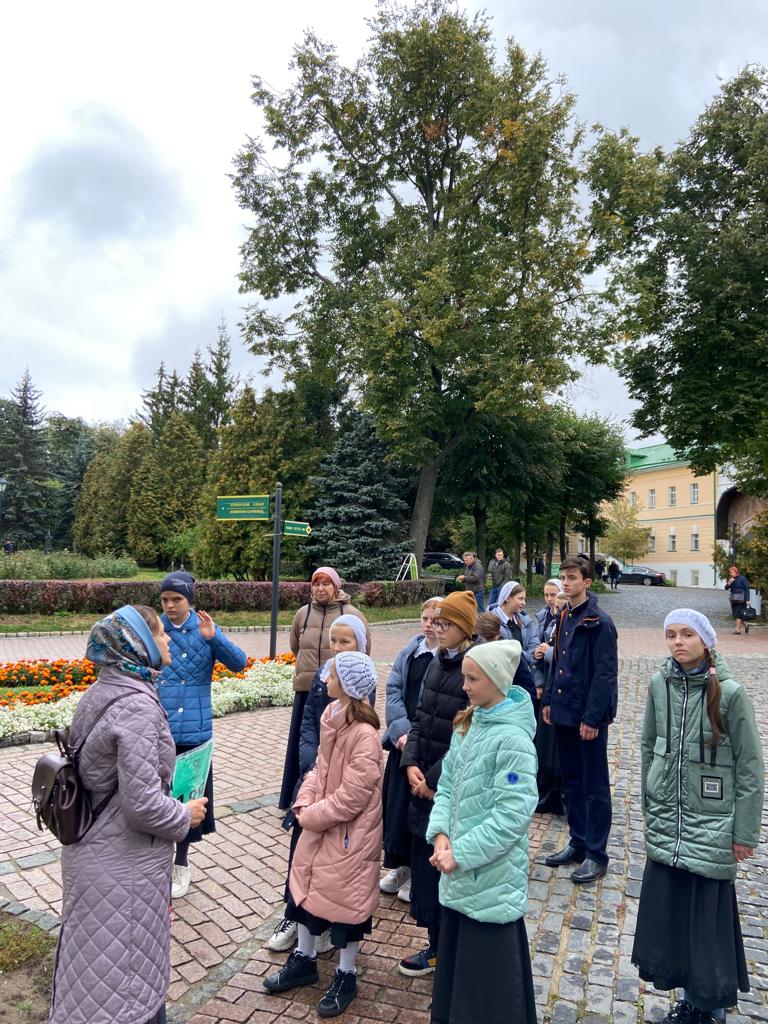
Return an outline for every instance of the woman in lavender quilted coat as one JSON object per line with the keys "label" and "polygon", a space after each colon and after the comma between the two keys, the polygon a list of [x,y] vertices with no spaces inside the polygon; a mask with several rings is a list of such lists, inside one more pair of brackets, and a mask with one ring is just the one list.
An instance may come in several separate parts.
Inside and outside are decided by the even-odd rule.
{"label": "woman in lavender quilted coat", "polygon": [[[170,971],[170,895],[174,844],[204,817],[206,798],[182,804],[169,795],[175,762],[175,749],[166,716],[153,686],[160,667],[170,661],[169,642],[158,616],[151,608],[125,606],[93,626],[85,655],[100,667],[99,678],[80,700],[69,734],[75,746],[87,737],[80,756],[80,775],[95,805],[114,794],[82,841],[62,848],[63,907],[50,1018],[51,1024],[165,1024],[164,1006]],[[97,717],[111,701],[111,705],[94,726]]]}

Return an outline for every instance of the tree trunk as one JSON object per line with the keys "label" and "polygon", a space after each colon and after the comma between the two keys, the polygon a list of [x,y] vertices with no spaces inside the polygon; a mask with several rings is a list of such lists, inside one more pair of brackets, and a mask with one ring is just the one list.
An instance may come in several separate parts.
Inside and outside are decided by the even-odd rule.
{"label": "tree trunk", "polygon": [[591,511],[588,516],[588,528],[589,554],[592,578],[594,579],[595,569],[596,547],[596,535],[594,517]]}
{"label": "tree trunk", "polygon": [[559,524],[559,543],[560,561],[563,561],[567,556],[566,514],[561,514]]}
{"label": "tree trunk", "polygon": [[552,565],[553,559],[554,537],[553,532],[550,528],[546,534],[545,570],[545,579],[549,579],[552,578]]}
{"label": "tree trunk", "polygon": [[412,512],[410,531],[412,549],[420,570],[424,553],[439,473],[440,468],[444,459],[444,454],[440,454],[431,462],[421,468],[417,492]]}
{"label": "tree trunk", "polygon": [[533,576],[533,559],[531,529],[530,516],[530,507],[527,500],[524,507],[524,528],[525,540],[526,562],[526,582],[528,587],[531,587]]}
{"label": "tree trunk", "polygon": [[478,560],[487,568],[486,552],[487,509],[475,503],[473,515],[475,524],[475,548]]}

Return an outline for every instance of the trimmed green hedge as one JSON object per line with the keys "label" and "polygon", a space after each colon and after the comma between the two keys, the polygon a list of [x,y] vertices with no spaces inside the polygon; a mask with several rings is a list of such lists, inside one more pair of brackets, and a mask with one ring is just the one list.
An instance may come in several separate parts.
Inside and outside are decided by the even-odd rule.
{"label": "trimmed green hedge", "polygon": [[[159,581],[0,580],[0,613],[13,615],[32,614],[48,615],[56,612],[107,613],[125,604],[146,604],[155,607],[159,606]],[[196,584],[196,603],[200,608],[213,611],[268,611],[271,607],[271,582],[258,582],[201,581]],[[442,593],[442,581],[419,580],[394,583],[389,581],[344,584],[344,588],[354,602],[368,607],[387,607],[420,603],[428,597]],[[280,582],[279,607],[285,609],[297,608],[310,601],[310,583]]]}

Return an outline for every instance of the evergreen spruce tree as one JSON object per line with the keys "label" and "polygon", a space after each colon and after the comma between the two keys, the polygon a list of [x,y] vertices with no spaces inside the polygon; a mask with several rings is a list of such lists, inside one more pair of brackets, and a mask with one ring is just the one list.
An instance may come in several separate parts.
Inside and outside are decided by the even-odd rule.
{"label": "evergreen spruce tree", "polygon": [[30,373],[27,368],[11,394],[10,400],[3,403],[0,412],[0,471],[8,482],[2,501],[0,532],[14,540],[18,546],[42,546],[49,523],[55,488],[50,484],[44,411],[40,403],[41,393],[34,387]]}
{"label": "evergreen spruce tree", "polygon": [[127,547],[131,555],[142,565],[163,567],[162,555],[167,529],[165,525],[164,504],[166,492],[162,482],[157,453],[157,446],[153,445],[146,452],[132,479],[132,486],[127,511]]}
{"label": "evergreen spruce tree", "polygon": [[393,579],[408,548],[407,541],[409,507],[402,496],[408,489],[408,481],[402,469],[388,458],[388,450],[376,435],[368,418],[356,412],[350,416],[345,427],[339,434],[332,452],[323,460],[318,475],[313,478],[317,495],[306,513],[314,531],[307,545],[307,554],[315,564],[327,563],[337,569],[341,575],[350,580]]}
{"label": "evergreen spruce tree", "polygon": [[207,447],[212,447],[215,436],[215,429],[211,423],[208,406],[210,384],[207,377],[200,350],[196,349],[188,372],[183,384],[182,392],[181,407],[198,435],[203,440]]}
{"label": "evergreen spruce tree", "polygon": [[208,421],[213,432],[213,444],[217,439],[216,430],[231,420],[231,409],[238,397],[239,385],[239,377],[231,372],[231,343],[223,316],[217,327],[218,334],[216,344],[208,347],[208,360],[205,367],[207,378],[207,405]]}
{"label": "evergreen spruce tree", "polygon": [[143,409],[138,415],[138,421],[148,426],[155,438],[159,439],[170,415],[182,407],[183,399],[183,385],[175,369],[171,374],[167,373],[164,362],[161,362],[156,374],[156,380],[154,386],[142,392],[142,403]]}

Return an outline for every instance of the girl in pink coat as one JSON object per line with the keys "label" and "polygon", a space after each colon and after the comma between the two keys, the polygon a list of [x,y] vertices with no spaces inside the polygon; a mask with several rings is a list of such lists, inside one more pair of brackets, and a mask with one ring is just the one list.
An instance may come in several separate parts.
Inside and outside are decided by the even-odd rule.
{"label": "girl in pink coat", "polygon": [[292,807],[302,829],[290,873],[286,918],[298,924],[298,945],[281,969],[264,980],[264,987],[271,994],[318,982],[314,939],[330,928],[332,944],[340,949],[340,963],[332,983],[317,1007],[319,1017],[332,1017],[341,1014],[357,995],[356,962],[361,938],[372,931],[372,914],[379,897],[379,865],[382,842],[382,814],[381,795],[383,768],[378,716],[366,699],[376,687],[376,672],[371,658],[360,652],[344,651],[332,659],[327,684],[332,701],[321,717],[319,750],[316,766],[307,776]]}

